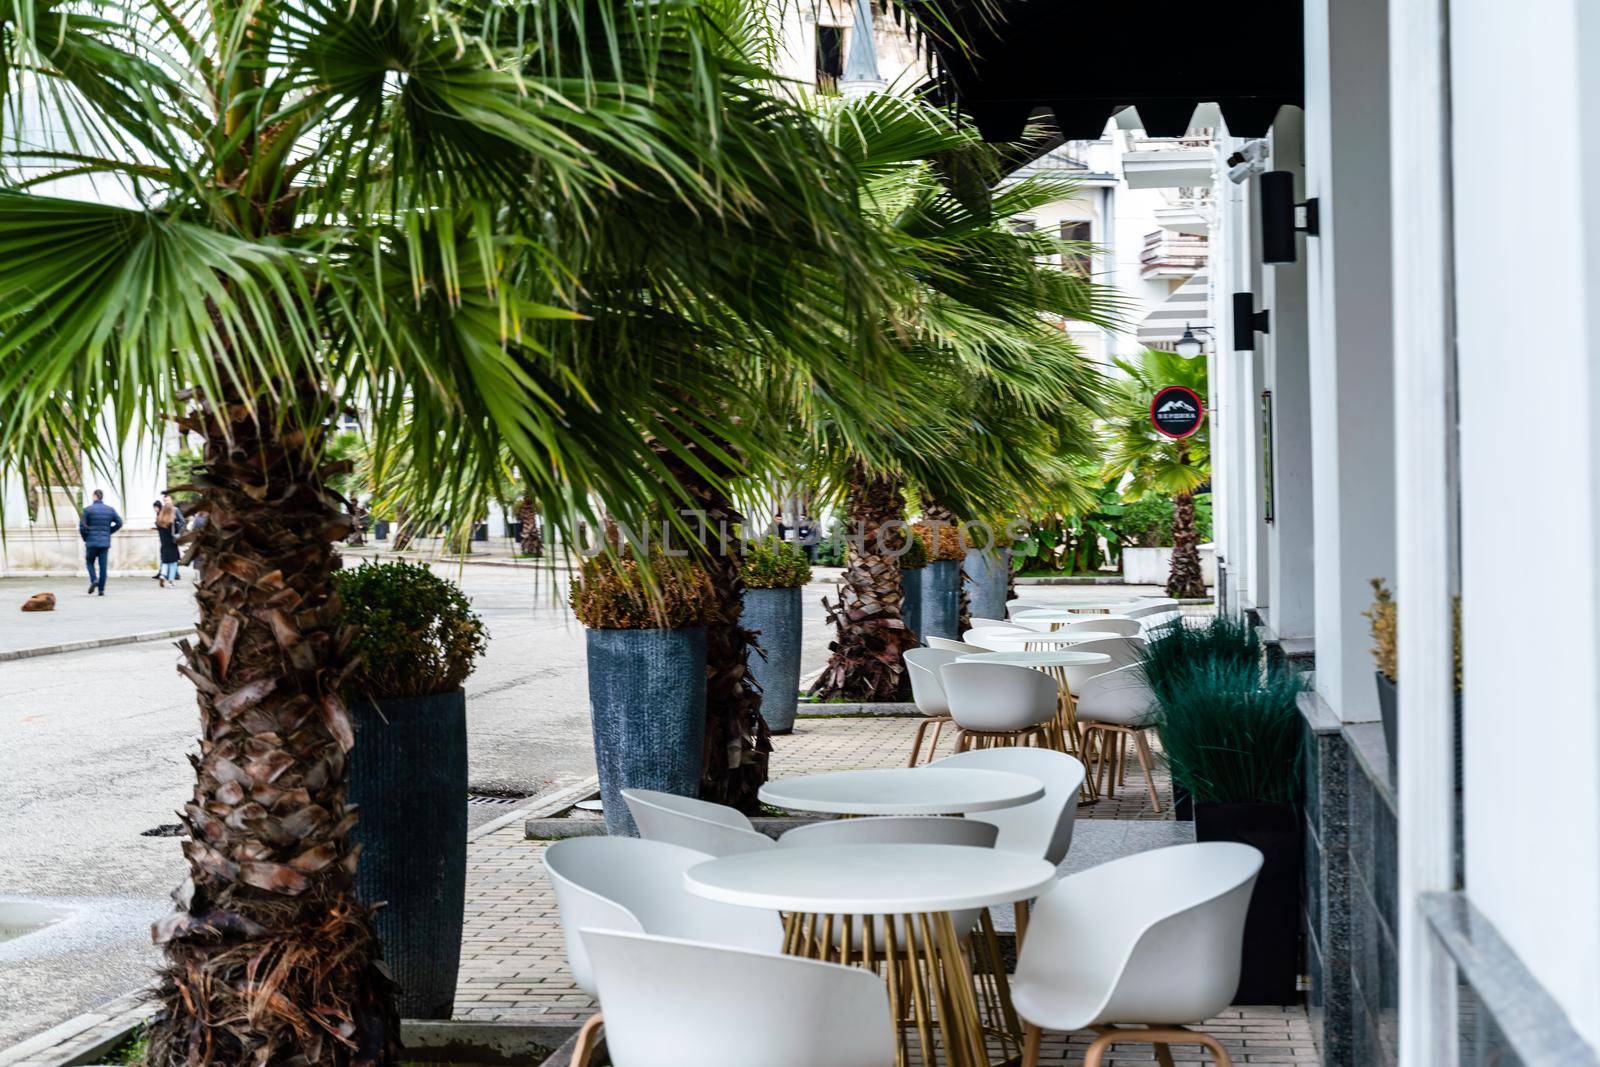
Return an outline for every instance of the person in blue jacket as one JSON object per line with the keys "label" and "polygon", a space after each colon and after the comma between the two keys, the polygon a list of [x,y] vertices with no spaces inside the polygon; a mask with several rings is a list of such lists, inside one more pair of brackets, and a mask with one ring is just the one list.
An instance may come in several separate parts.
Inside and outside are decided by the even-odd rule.
{"label": "person in blue jacket", "polygon": [[85,545],[85,556],[89,579],[88,593],[105,596],[107,565],[112,535],[122,528],[123,520],[114,509],[104,503],[102,490],[96,489],[93,493],[93,502],[84,510],[79,522],[79,534]]}

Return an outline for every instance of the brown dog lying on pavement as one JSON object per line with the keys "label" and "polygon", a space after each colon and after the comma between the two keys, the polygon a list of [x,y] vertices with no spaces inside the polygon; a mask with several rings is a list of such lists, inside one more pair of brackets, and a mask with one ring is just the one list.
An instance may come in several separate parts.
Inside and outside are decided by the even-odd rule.
{"label": "brown dog lying on pavement", "polygon": [[56,598],[53,593],[44,592],[31,595],[20,608],[22,612],[41,612],[54,610],[56,603]]}

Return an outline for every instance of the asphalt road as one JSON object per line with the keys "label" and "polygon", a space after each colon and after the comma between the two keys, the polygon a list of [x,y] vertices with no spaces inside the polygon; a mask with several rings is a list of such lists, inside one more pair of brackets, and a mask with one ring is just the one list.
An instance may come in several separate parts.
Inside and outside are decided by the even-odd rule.
{"label": "asphalt road", "polygon": [[[171,908],[166,895],[183,875],[178,840],[140,834],[174,820],[173,813],[189,795],[193,775],[186,756],[197,747],[192,688],[174,669],[178,656],[169,641],[0,661],[0,903],[28,901],[65,908],[70,917],[24,939],[0,942],[0,1048],[146,983],[159,960],[148,939],[148,925]],[[487,654],[468,684],[470,774],[473,789],[538,794],[593,774],[583,632],[564,602],[565,576],[485,566],[439,568],[462,585],[491,632]],[[88,597],[77,579],[0,579],[0,651],[183,627],[193,622],[192,600],[183,589],[162,590],[149,578],[111,579],[106,598]],[[807,668],[821,666],[828,638],[819,600],[832,587],[819,583],[806,592]],[[47,615],[22,614],[15,608],[34,591],[55,591],[59,609]],[[474,824],[505,814],[510,807],[470,805]]]}

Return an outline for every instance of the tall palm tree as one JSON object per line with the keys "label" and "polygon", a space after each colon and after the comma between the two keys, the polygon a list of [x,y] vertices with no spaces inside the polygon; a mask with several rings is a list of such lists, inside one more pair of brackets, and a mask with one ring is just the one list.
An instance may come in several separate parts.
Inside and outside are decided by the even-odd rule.
{"label": "tall palm tree", "polygon": [[1192,436],[1176,440],[1156,431],[1151,422],[1150,406],[1155,393],[1166,386],[1185,386],[1207,397],[1207,367],[1205,359],[1186,359],[1172,352],[1148,349],[1134,360],[1116,362],[1127,378],[1119,383],[1114,413],[1107,425],[1109,439],[1105,472],[1109,479],[1122,483],[1123,497],[1132,500],[1152,491],[1171,497],[1174,503],[1173,552],[1166,593],[1175,598],[1204,598],[1205,586],[1200,563],[1194,495],[1210,478],[1209,429],[1205,424]]}
{"label": "tall palm tree", "polygon": [[848,320],[851,299],[872,300],[871,284],[844,295],[843,278],[876,274],[847,167],[742,48],[737,4],[553,0],[536,11],[486,0],[393,0],[355,7],[338,0],[172,0],[84,5],[65,0],[17,0],[0,8],[0,282],[0,467],[59,472],[51,441],[72,440],[105,455],[171,417],[206,442],[196,485],[211,520],[192,537],[200,625],[179,669],[195,683],[201,731],[194,795],[183,811],[188,876],[154,934],[166,953],[151,1063],[393,1063],[399,1042],[391,995],[365,909],[355,898],[344,766],[353,730],[339,691],[349,663],[331,579],[349,520],[329,481],[344,469],[327,461],[328,428],[342,405],[359,403],[373,419],[375,463],[402,452],[416,497],[470,518],[511,455],[541,513],[565,532],[596,519],[591,499],[626,517],[671,510],[690,498],[665,457],[715,478],[698,456],[704,442],[756,443],[734,415],[741,385],[726,373],[725,340],[737,328],[773,349],[806,346],[819,324]]}
{"label": "tall palm tree", "polygon": [[823,113],[831,136],[865,176],[868,214],[882,225],[904,285],[884,331],[914,365],[908,391],[915,399],[865,441],[840,419],[814,419],[807,465],[845,493],[853,528],[840,602],[829,609],[838,631],[829,663],[812,691],[829,698],[891,700],[903,697],[906,685],[901,655],[914,642],[901,619],[896,545],[876,532],[903,517],[905,488],[917,489],[952,514],[1006,514],[1071,475],[1066,459],[1091,447],[1091,418],[1099,411],[1101,379],[1059,326],[1067,318],[1107,324],[1118,312],[1107,288],[1048,264],[1058,247],[1045,234],[1019,232],[1009,221],[1072,194],[1070,183],[1033,179],[1000,184],[999,155],[938,112],[911,101],[878,95],[837,104]]}

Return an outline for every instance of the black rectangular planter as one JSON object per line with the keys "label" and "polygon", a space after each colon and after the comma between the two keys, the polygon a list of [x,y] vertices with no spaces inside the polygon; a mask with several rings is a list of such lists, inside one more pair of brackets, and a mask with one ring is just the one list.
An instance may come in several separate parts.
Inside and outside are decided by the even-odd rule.
{"label": "black rectangular planter", "polygon": [[1253,891],[1245,925],[1240,983],[1233,1003],[1284,1005],[1298,1003],[1299,924],[1302,832],[1296,808],[1287,804],[1249,803],[1195,804],[1194,811],[1196,841],[1226,841],[1252,845],[1264,854],[1264,864]]}

